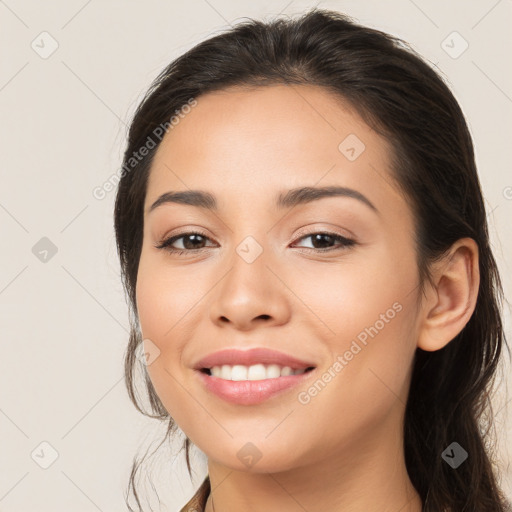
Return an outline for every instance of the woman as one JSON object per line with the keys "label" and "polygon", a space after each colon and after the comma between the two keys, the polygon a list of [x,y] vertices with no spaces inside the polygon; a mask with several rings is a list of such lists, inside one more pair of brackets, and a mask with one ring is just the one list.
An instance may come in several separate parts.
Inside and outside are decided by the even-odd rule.
{"label": "woman", "polygon": [[505,511],[506,507],[482,423],[504,339],[500,312],[501,282],[489,242],[486,214],[468,129],[459,105],[440,77],[401,40],[358,24],[336,12],[314,9],[296,20],[247,21],[194,47],[162,71],[139,106],[132,121],[115,208],[115,227],[124,283],[133,313],[132,330],[124,364],[131,399],[143,414],[133,387],[139,352],[143,348],[147,391],[154,417],[167,422],[169,435],[179,427],[186,435],[186,458],[190,475],[189,448],[191,442],[208,456],[208,476],[183,511],[297,510],[454,511]]}

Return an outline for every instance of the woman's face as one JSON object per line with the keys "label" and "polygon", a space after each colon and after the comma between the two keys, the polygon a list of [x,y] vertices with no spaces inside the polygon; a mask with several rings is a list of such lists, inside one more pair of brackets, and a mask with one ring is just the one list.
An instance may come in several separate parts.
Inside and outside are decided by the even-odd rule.
{"label": "woman's face", "polygon": [[[166,134],[156,154],[149,177],[144,216],[144,236],[136,289],[140,324],[147,351],[154,354],[147,368],[154,386],[164,406],[190,440],[212,460],[231,468],[259,472],[281,471],[343,455],[363,456],[381,443],[397,438],[405,407],[418,332],[418,275],[413,238],[413,216],[402,195],[393,187],[387,143],[341,100],[319,87],[282,85],[245,90],[234,88],[197,97],[197,104]],[[209,376],[196,367],[205,356],[230,348],[242,350],[264,348],[294,357],[316,368],[296,377],[269,377],[288,385],[278,393],[254,392],[259,380],[273,375],[249,370],[255,381],[230,383],[230,367],[226,367],[220,377]],[[217,204],[165,201],[150,209],[163,194],[193,191],[211,195]],[[291,193],[302,188],[338,187],[338,195]],[[155,248],[162,241],[179,235],[167,248]],[[213,392],[209,385],[214,381],[229,397]],[[235,387],[247,390],[236,395]],[[284,365],[278,362],[278,375]]]}

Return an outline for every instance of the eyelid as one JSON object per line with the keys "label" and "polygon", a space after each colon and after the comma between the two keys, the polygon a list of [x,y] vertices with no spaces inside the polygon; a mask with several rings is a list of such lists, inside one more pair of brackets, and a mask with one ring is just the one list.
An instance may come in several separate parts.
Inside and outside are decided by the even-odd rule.
{"label": "eyelid", "polygon": [[[315,224],[310,224],[298,230],[297,234],[294,236],[295,240],[302,237],[320,233],[329,234],[334,236],[338,236],[345,239],[350,240],[357,241],[357,237],[349,230],[345,229],[346,234],[341,234],[341,228],[337,227],[317,227],[318,223],[313,223]],[[323,222],[324,226],[329,223]]]}

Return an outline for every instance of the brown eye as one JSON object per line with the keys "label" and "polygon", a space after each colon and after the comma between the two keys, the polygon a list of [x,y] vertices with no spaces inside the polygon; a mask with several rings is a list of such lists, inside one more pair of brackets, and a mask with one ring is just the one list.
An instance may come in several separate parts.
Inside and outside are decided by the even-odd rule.
{"label": "brown eye", "polygon": [[[189,252],[205,248],[204,243],[210,239],[201,233],[191,232],[187,233],[184,233],[170,237],[154,247],[160,249],[164,249],[172,253],[177,252],[180,254],[184,252]],[[179,240],[183,247],[172,247]]]}
{"label": "brown eye", "polygon": [[[316,250],[321,251],[319,252],[325,251],[324,252],[337,249],[342,249],[349,246],[355,245],[355,241],[334,233],[319,232],[317,233],[313,233],[302,237],[298,240],[311,239],[313,247],[309,247],[309,249]],[[338,247],[331,245],[336,242],[338,242]]]}

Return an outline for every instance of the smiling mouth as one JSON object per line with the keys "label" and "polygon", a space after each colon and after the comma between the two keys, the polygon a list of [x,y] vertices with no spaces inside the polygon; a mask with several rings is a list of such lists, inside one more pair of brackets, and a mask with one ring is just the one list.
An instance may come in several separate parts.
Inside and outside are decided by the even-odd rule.
{"label": "smiling mouth", "polygon": [[254,381],[272,379],[276,379],[283,377],[295,375],[300,375],[311,371],[316,367],[312,366],[306,368],[298,369],[293,369],[288,366],[255,364],[250,366],[238,365],[229,365],[215,366],[211,368],[202,368],[200,371],[208,376],[230,381]]}

